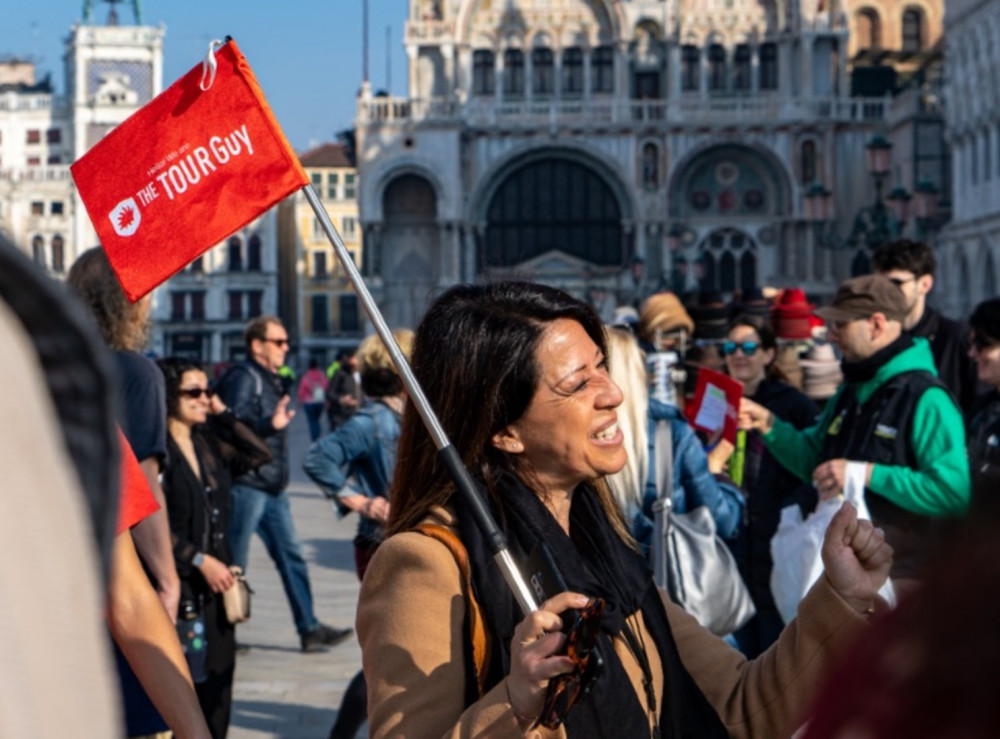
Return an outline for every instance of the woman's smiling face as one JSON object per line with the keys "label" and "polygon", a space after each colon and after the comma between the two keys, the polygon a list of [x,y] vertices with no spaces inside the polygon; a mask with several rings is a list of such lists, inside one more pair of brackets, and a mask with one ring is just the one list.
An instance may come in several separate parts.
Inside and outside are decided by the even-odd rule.
{"label": "woman's smiling face", "polygon": [[610,379],[604,354],[578,322],[568,319],[559,319],[550,324],[541,336],[535,354],[539,372],[539,382],[528,408],[522,417],[493,436],[494,445],[505,452],[520,455],[520,461],[530,470],[531,480],[542,488],[535,492],[571,491],[583,481],[614,473],[621,469],[627,460],[622,433],[618,426],[616,409],[622,402],[622,392]]}

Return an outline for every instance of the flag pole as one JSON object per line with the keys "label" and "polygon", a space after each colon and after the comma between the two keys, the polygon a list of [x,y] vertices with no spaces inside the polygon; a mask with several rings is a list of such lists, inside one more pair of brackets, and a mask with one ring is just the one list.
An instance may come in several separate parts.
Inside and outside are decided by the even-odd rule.
{"label": "flag pole", "polygon": [[448,470],[458,490],[466,498],[472,513],[488,542],[495,561],[525,615],[537,609],[538,605],[533,592],[513,560],[505,537],[487,508],[460,456],[448,438],[374,300],[341,237],[335,228],[312,185],[307,183],[301,190],[312,209],[346,272],[368,316],[386,347],[409,394],[410,400],[420,415],[437,448],[440,459]]}

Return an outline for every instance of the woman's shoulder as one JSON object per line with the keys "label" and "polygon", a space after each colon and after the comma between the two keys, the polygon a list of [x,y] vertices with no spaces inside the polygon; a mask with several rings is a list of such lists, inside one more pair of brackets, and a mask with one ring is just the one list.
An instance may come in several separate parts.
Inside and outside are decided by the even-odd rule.
{"label": "woman's shoulder", "polygon": [[[432,593],[436,596],[461,594],[461,575],[459,566],[452,551],[444,541],[419,530],[409,530],[394,534],[381,543],[373,557],[363,579],[361,600],[374,611],[381,607],[378,603],[388,599],[394,602],[418,602]],[[431,512],[421,523],[438,527],[458,537],[453,514],[442,507]]]}

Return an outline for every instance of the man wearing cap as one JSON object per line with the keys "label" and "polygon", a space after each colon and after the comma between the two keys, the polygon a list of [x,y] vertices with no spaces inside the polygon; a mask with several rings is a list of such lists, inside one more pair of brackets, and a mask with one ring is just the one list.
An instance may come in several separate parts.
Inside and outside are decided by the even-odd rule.
{"label": "man wearing cap", "polygon": [[902,324],[907,312],[906,298],[895,284],[885,276],[877,274],[854,278],[841,284],[831,305],[816,311],[829,325],[829,338],[841,350],[844,379],[815,426],[799,431],[751,400],[743,399],[740,411],[740,426],[761,431],[771,453],[800,479],[813,482],[823,500],[843,493],[847,476],[862,478],[872,519],[883,528],[896,553],[891,577],[904,590],[918,580],[934,531],[933,519],[964,514],[969,502],[970,484],[962,416],[937,374],[927,339],[904,335]]}

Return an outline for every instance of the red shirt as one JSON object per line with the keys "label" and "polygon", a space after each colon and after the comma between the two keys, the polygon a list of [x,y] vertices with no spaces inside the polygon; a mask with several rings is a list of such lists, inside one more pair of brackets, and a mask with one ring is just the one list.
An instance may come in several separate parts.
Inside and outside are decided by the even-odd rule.
{"label": "red shirt", "polygon": [[120,481],[119,514],[116,535],[135,525],[159,509],[159,505],[155,499],[143,472],[128,442],[119,427],[118,432],[121,457],[120,468]]}

